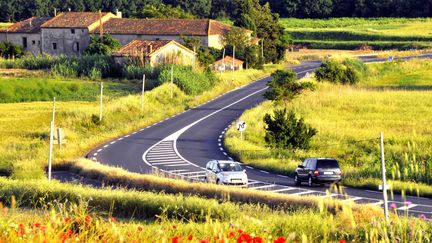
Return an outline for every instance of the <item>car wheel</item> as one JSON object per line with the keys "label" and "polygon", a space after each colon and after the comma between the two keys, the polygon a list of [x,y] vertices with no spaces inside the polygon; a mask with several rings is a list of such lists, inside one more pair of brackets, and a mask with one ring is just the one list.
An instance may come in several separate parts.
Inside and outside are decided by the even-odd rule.
{"label": "car wheel", "polygon": [[218,178],[216,181],[216,184],[221,185],[222,185],[222,183]]}
{"label": "car wheel", "polygon": [[309,176],[308,181],[308,186],[311,187],[313,186],[313,183],[312,178],[313,177]]}
{"label": "car wheel", "polygon": [[294,183],[296,186],[300,186],[301,184],[301,183],[298,177],[297,173],[295,174],[294,175]]}

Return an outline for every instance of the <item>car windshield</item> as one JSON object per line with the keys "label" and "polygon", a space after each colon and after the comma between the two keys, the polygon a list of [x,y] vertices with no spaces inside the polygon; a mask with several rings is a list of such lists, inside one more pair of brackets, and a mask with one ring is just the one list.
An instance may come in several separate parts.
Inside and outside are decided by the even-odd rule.
{"label": "car windshield", "polygon": [[244,169],[237,163],[220,163],[219,166],[221,170],[225,172],[234,171],[241,171]]}
{"label": "car windshield", "polygon": [[317,168],[328,169],[332,169],[339,168],[339,165],[337,161],[333,159],[319,159],[317,163]]}

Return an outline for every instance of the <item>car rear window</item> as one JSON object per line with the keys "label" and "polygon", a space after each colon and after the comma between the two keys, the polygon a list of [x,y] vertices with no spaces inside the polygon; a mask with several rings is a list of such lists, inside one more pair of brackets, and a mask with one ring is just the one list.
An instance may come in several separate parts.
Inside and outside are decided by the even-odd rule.
{"label": "car rear window", "polygon": [[221,170],[225,172],[234,171],[242,171],[243,169],[239,164],[235,163],[220,163],[219,166]]}
{"label": "car rear window", "polygon": [[328,169],[339,168],[339,165],[337,161],[333,159],[321,159],[317,161],[317,168]]}

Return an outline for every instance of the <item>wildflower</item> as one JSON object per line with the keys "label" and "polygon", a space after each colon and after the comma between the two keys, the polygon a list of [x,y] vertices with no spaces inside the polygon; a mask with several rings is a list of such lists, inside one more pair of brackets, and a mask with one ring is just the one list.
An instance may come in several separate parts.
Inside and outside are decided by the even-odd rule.
{"label": "wildflower", "polygon": [[342,239],[343,240],[339,240],[339,243],[346,243],[346,241]]}
{"label": "wildflower", "polygon": [[244,231],[241,229],[239,229],[236,231],[240,234],[242,234]]}
{"label": "wildflower", "polygon": [[262,238],[257,236],[258,237],[254,237],[251,242],[254,243],[263,243],[263,239]]}
{"label": "wildflower", "polygon": [[174,229],[177,229],[177,225],[172,225],[173,230]]}
{"label": "wildflower", "polygon": [[180,238],[182,238],[182,236],[173,236],[175,237],[171,237],[171,239],[172,243],[178,243]]}
{"label": "wildflower", "polygon": [[73,232],[70,228],[67,232],[67,234],[70,238],[73,234]]}
{"label": "wildflower", "polygon": [[201,243],[209,243],[210,241],[206,239],[204,239],[199,242]]}
{"label": "wildflower", "polygon": [[239,237],[237,239],[237,243],[247,242],[249,242],[247,243],[252,242],[252,237],[249,235],[245,233],[241,233]]}
{"label": "wildflower", "polygon": [[65,217],[64,219],[65,223],[67,223],[71,220],[70,219],[69,217]]}
{"label": "wildflower", "polygon": [[234,237],[235,233],[232,231],[228,234],[227,235],[228,240],[229,238]]}
{"label": "wildflower", "polygon": [[110,217],[109,220],[111,223],[115,223],[116,221],[115,217]]}
{"label": "wildflower", "polygon": [[85,221],[86,223],[90,223],[92,219],[91,216],[87,215],[86,214]]}
{"label": "wildflower", "polygon": [[273,243],[286,243],[286,241],[284,237],[279,237],[273,241],[275,242]]}
{"label": "wildflower", "polygon": [[33,228],[40,228],[41,224],[39,223],[35,223],[34,225],[33,223]]}
{"label": "wildflower", "polygon": [[390,206],[391,211],[392,210],[396,210],[397,206],[395,203],[391,203]]}
{"label": "wildflower", "polygon": [[19,234],[17,235],[23,236],[27,233],[25,233],[25,228],[23,224],[19,224],[19,229],[17,233]]}
{"label": "wildflower", "polygon": [[190,234],[187,239],[190,241],[193,239],[193,235],[191,234]]}
{"label": "wildflower", "polygon": [[422,214],[418,217],[422,220],[426,220],[427,218],[425,214]]}
{"label": "wildflower", "polygon": [[142,232],[143,230],[144,229],[140,226],[138,226],[138,230],[137,228],[138,232]]}

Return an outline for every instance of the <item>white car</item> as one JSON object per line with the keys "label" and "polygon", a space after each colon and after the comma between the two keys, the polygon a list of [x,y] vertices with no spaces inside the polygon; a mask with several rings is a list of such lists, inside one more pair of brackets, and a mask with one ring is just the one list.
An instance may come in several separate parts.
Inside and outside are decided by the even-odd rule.
{"label": "white car", "polygon": [[212,160],[207,163],[206,168],[206,181],[211,183],[231,185],[246,185],[248,182],[248,178],[245,170],[241,167],[240,163],[232,161],[218,160]]}

